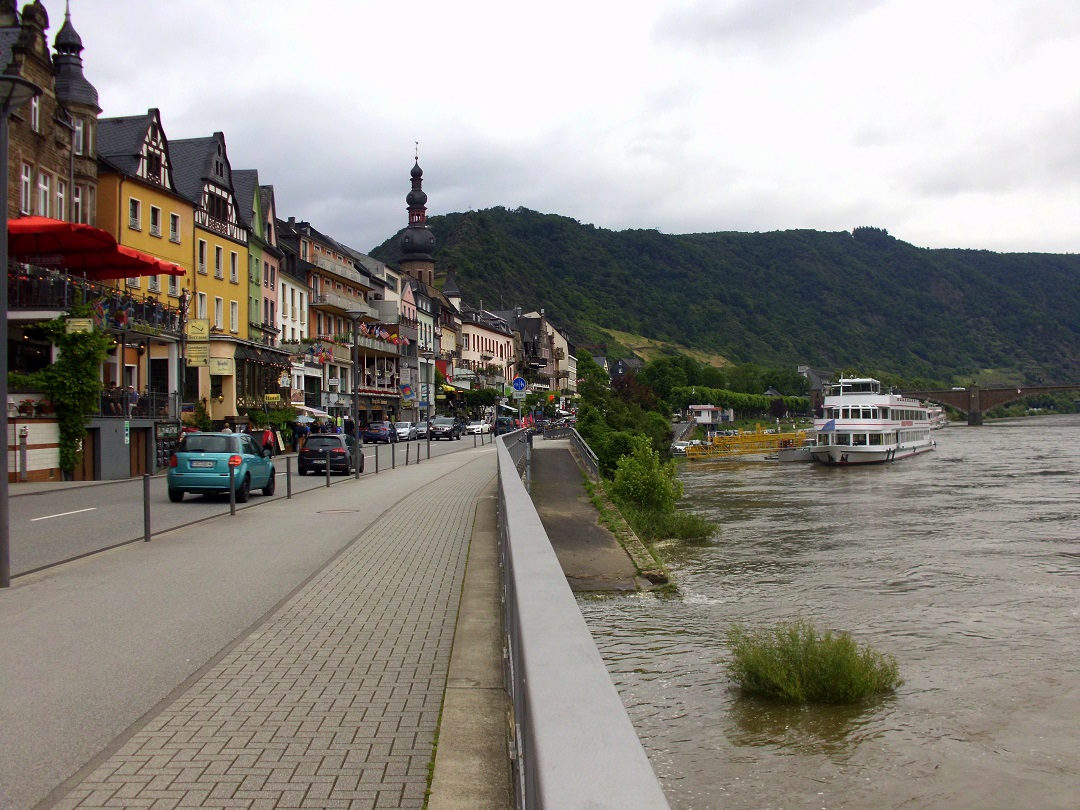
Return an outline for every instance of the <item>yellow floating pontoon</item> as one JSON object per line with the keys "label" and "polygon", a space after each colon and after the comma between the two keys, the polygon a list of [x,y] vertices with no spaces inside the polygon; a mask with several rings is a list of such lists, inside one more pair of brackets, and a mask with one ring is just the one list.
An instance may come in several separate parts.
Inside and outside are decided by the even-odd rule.
{"label": "yellow floating pontoon", "polygon": [[781,449],[800,447],[804,445],[808,434],[806,430],[784,433],[777,433],[759,429],[755,431],[744,431],[734,435],[719,435],[711,437],[702,444],[695,444],[688,447],[686,453],[687,459],[712,459],[750,455],[772,454]]}

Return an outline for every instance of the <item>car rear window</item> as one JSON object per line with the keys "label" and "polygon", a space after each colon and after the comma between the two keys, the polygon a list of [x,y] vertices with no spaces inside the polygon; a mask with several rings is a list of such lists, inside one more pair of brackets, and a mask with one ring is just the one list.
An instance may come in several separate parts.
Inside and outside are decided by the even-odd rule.
{"label": "car rear window", "polygon": [[453,425],[453,420],[449,418],[436,418],[432,424],[435,425]]}
{"label": "car rear window", "polygon": [[191,434],[185,438],[182,447],[178,448],[183,452],[201,452],[224,453],[232,452],[232,449],[229,437]]}
{"label": "car rear window", "polygon": [[341,439],[336,436],[310,436],[307,441],[305,446],[308,448],[320,448],[324,449],[327,447],[340,447],[342,443]]}

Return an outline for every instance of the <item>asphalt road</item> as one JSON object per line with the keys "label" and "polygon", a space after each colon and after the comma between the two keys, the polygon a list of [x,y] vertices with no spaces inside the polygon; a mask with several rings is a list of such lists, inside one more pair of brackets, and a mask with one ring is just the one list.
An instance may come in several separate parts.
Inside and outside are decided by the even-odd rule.
{"label": "asphalt road", "polygon": [[[11,571],[15,577],[118,545],[144,539],[143,478],[136,478],[87,486],[60,486],[50,489],[30,489],[31,485],[11,484],[8,504]],[[150,515],[151,535],[229,513],[229,496],[188,496],[179,504],[170,503],[166,490],[166,479],[163,473],[150,478]],[[395,464],[415,464],[418,450],[421,465],[427,458],[428,441],[423,440],[384,445],[364,445],[365,471],[360,478],[376,475],[376,452],[379,470],[388,470]],[[247,504],[236,504],[237,511],[287,497],[287,466],[291,468],[291,488],[294,496],[328,486],[325,475],[297,475],[295,456],[288,465],[286,455],[275,457],[277,478],[276,494],[268,498],[255,490]],[[492,436],[464,436],[460,441],[430,441],[431,457],[491,442]],[[341,475],[331,475],[330,486],[348,479]]]}

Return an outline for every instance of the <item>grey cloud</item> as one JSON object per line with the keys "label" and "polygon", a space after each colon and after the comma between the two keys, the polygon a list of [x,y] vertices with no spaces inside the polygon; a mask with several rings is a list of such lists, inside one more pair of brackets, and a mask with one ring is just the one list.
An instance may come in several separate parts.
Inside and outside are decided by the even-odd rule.
{"label": "grey cloud", "polygon": [[965,151],[941,156],[939,160],[921,172],[910,173],[911,181],[905,184],[906,190],[933,197],[946,197],[970,193],[995,194],[1043,187],[1080,184],[1080,106],[1029,130],[990,135],[971,144]]}
{"label": "grey cloud", "polygon": [[759,46],[777,46],[861,16],[883,4],[886,0],[819,0],[813,3],[802,0],[733,0],[720,4],[706,0],[701,0],[691,6],[667,13],[659,19],[654,32],[657,41],[706,47],[713,44]]}

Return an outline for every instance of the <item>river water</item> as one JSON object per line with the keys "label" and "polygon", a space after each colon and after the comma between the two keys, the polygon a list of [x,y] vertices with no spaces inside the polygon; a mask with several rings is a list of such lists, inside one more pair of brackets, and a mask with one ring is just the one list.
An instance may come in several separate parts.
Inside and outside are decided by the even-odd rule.
{"label": "river water", "polygon": [[[846,469],[761,460],[684,463],[679,474],[685,486],[684,505],[721,524],[719,534],[703,544],[666,544],[663,552],[680,590],[677,595],[578,599],[580,606],[673,808],[1080,808],[1080,414],[1001,421],[980,427],[952,426],[936,433],[937,451],[891,464]],[[788,708],[741,695],[726,675],[725,629],[736,620],[755,628],[797,618],[809,619],[819,628],[845,631],[898,659],[904,684],[894,695],[855,707]]]}

